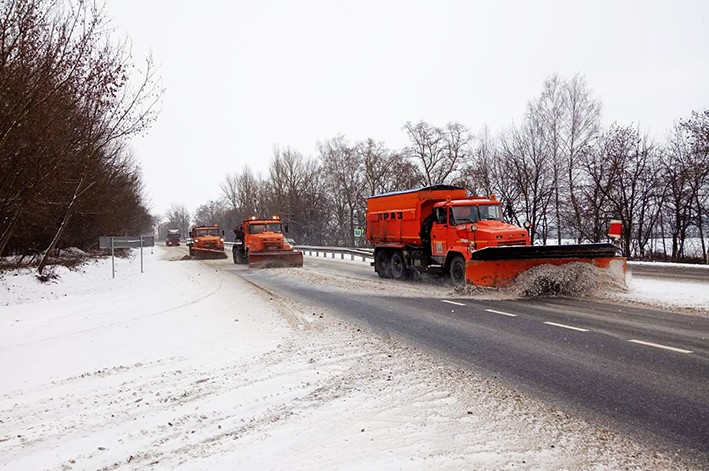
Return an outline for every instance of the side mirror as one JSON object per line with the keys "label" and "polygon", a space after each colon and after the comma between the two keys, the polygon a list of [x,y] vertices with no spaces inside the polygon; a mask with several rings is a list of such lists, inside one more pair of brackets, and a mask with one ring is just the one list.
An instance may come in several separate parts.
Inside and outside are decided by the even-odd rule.
{"label": "side mirror", "polygon": [[288,233],[289,230],[288,225],[284,225],[284,232],[287,233]]}
{"label": "side mirror", "polygon": [[225,235],[225,231],[223,229],[221,232],[222,236],[224,236]]}
{"label": "side mirror", "polygon": [[524,223],[524,227],[527,229],[529,229],[533,226],[532,225],[529,221],[525,221]]}

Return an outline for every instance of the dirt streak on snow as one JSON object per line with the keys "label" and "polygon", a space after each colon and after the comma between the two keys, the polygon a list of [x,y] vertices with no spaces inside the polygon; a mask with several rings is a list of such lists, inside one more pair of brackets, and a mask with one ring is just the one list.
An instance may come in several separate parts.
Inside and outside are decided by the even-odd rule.
{"label": "dirt streak on snow", "polygon": [[155,253],[146,256],[146,272],[140,275],[139,260],[121,260],[116,280],[110,278],[110,260],[86,266],[82,272],[63,272],[57,284],[39,285],[30,274],[4,275],[0,302],[0,464],[6,469],[277,469],[659,469],[676,469],[679,462],[620,436],[565,415],[460,368],[347,323],[323,311],[271,295],[220,269],[225,262],[182,261],[172,250],[156,246]]}

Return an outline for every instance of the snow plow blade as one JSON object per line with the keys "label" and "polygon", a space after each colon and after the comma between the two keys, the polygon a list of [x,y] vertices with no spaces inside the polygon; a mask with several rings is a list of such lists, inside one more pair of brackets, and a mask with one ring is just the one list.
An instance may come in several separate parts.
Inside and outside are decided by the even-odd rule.
{"label": "snow plow blade", "polygon": [[205,249],[194,249],[193,253],[193,257],[203,259],[224,259],[228,258],[227,254],[223,250],[209,249]]}
{"label": "snow plow blade", "polygon": [[587,263],[603,269],[626,272],[626,259],[616,255],[619,249],[612,244],[604,243],[590,244],[563,245],[553,246],[526,246],[490,247],[479,250],[473,253],[470,261],[466,262],[466,281],[474,285],[489,287],[505,287],[511,285],[517,276],[533,267],[543,265],[562,265],[572,263]]}
{"label": "snow plow blade", "polygon": [[248,264],[250,268],[269,268],[292,267],[303,267],[303,256],[302,252],[294,251],[280,251],[278,252],[267,252],[249,253],[248,258]]}

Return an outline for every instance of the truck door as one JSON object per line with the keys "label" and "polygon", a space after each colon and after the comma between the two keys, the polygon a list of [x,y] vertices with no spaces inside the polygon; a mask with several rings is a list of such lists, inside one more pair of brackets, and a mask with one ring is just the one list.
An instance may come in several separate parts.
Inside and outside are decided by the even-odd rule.
{"label": "truck door", "polygon": [[433,257],[445,257],[447,249],[448,221],[448,210],[444,207],[436,207],[434,211],[435,220],[431,232],[431,251]]}

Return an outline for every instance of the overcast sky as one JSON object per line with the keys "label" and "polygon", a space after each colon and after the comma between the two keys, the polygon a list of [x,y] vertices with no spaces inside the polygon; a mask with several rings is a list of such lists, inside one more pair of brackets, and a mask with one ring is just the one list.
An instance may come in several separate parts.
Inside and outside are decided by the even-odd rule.
{"label": "overcast sky", "polygon": [[709,107],[709,0],[638,1],[388,1],[286,1],[106,0],[108,14],[119,33],[129,35],[137,63],[152,51],[165,91],[158,120],[145,137],[134,139],[132,147],[142,168],[153,214],[164,214],[174,202],[190,210],[221,195],[219,186],[227,176],[248,166],[265,176],[275,145],[293,147],[307,156],[316,156],[318,143],[342,133],[352,141],[372,137],[395,149],[408,144],[402,125],[422,120],[438,126],[455,120],[476,131],[487,124],[494,133],[520,119],[528,101],[540,94],[544,80],[556,72],[565,80],[578,73],[585,76],[588,86],[603,103],[603,124],[634,124],[661,140],[676,120]]}

